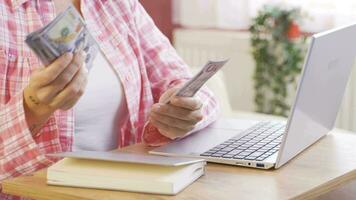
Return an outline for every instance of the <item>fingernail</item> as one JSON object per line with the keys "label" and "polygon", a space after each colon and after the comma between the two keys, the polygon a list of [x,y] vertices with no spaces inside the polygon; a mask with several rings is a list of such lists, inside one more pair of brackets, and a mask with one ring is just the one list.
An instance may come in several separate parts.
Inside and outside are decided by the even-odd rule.
{"label": "fingernail", "polygon": [[198,115],[198,119],[199,121],[203,120],[204,117],[202,116],[204,115],[200,115],[199,117]]}
{"label": "fingernail", "polygon": [[71,59],[73,55],[71,52],[67,52],[66,54],[65,52],[65,58],[67,59]]}
{"label": "fingernail", "polygon": [[159,111],[161,107],[160,104],[157,104],[153,106],[152,110],[157,112],[158,111]]}

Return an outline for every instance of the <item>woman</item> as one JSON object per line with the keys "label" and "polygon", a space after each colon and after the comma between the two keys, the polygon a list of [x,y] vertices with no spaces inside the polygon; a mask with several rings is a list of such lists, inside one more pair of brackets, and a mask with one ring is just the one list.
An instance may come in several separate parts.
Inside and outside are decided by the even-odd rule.
{"label": "woman", "polygon": [[[1,19],[0,24],[0,102],[0,181],[8,178],[30,173],[50,165],[56,161],[44,156],[48,153],[76,150],[109,150],[144,141],[150,145],[161,145],[173,139],[183,137],[206,126],[217,118],[217,104],[211,93],[205,88],[192,98],[172,97],[170,104],[159,103],[171,97],[183,83],[191,77],[185,64],[178,56],[168,41],[159,31],[137,0],[52,0],[48,1],[38,0],[0,0]],[[55,16],[66,8],[71,2],[83,17],[89,30],[97,41],[102,51],[95,58],[89,74],[84,63],[85,53],[65,54],[44,68],[37,58],[24,42],[27,34],[38,29],[53,20]]]}

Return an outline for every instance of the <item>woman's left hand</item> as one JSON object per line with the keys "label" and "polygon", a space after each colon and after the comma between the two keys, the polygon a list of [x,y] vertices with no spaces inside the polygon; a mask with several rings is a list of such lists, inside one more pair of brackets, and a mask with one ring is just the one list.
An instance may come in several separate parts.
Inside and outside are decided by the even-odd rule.
{"label": "woman's left hand", "polygon": [[[149,120],[151,124],[155,126],[159,130],[161,134],[171,139],[179,138],[184,136],[194,129],[197,123],[203,119],[202,111],[202,107],[203,103],[199,98],[195,97],[178,97],[173,95],[179,90],[182,85],[177,86],[169,89],[160,97],[159,103],[153,105],[149,116]],[[170,99],[170,103],[166,103],[168,99]]]}

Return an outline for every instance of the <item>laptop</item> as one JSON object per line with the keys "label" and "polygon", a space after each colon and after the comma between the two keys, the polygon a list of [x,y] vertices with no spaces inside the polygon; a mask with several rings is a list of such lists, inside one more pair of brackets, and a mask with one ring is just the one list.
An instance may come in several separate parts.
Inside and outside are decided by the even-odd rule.
{"label": "laptop", "polygon": [[209,127],[187,137],[173,142],[167,145],[156,148],[149,152],[153,154],[171,156],[184,156],[204,158],[209,162],[219,163],[264,169],[279,168],[328,133],[334,126],[336,118],[356,55],[356,24],[355,24],[312,35],[310,44],[303,68],[296,95],[287,121],[259,121],[227,120],[222,119]]}

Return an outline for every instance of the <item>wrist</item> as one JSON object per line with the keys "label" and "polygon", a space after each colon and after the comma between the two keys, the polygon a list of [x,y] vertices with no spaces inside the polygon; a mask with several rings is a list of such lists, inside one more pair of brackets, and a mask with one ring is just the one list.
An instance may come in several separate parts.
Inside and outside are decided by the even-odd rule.
{"label": "wrist", "polygon": [[25,89],[23,95],[23,101],[26,120],[28,125],[29,129],[34,136],[38,133],[41,128],[46,122],[53,112],[48,106],[40,105],[40,103],[36,103],[35,96],[30,93],[29,89]]}

